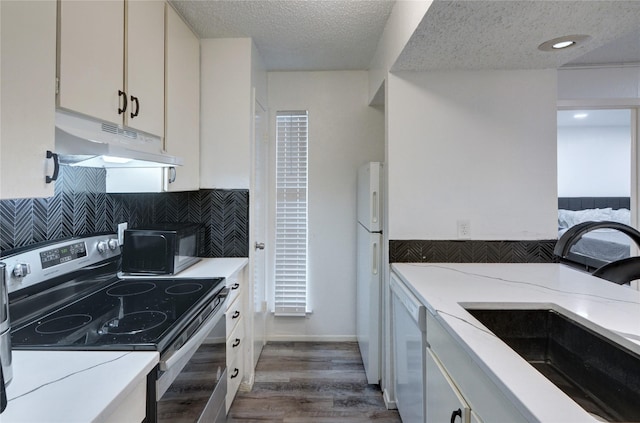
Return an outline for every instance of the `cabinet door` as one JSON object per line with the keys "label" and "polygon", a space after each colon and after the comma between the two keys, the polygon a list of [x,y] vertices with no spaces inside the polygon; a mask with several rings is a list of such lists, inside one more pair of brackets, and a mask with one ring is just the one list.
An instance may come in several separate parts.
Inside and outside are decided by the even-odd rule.
{"label": "cabinet door", "polygon": [[167,5],[166,38],[166,97],[165,148],[168,153],[183,158],[183,165],[176,167],[175,181],[167,185],[167,191],[186,191],[199,189],[199,174],[200,170],[199,155],[199,145],[200,133],[199,128],[200,82],[200,56],[199,41],[171,6]]}
{"label": "cabinet door", "polygon": [[119,90],[123,90],[124,48],[124,1],[76,1],[62,0],[60,4],[59,27],[59,67],[58,74],[60,83],[57,106],[122,125],[122,117],[118,112],[120,105]]}
{"label": "cabinet door", "polygon": [[162,137],[164,133],[164,16],[165,6],[163,1],[154,1],[126,1],[127,18],[125,91],[128,97],[128,107],[125,113],[124,125]]}
{"label": "cabinet door", "polygon": [[0,47],[1,56],[0,155],[0,198],[48,197],[53,195],[53,184],[45,184],[45,174],[51,175],[52,167],[46,157],[46,150],[54,150],[55,84],[55,65],[56,3],[51,1],[0,1],[1,24]]}
{"label": "cabinet door", "polygon": [[465,401],[438,360],[432,352],[430,348],[427,348],[426,361],[426,422],[444,422],[469,423],[469,408]]}

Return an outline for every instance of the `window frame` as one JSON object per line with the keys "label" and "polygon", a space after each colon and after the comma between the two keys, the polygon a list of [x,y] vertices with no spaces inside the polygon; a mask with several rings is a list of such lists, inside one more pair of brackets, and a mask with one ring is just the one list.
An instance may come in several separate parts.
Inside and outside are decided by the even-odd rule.
{"label": "window frame", "polygon": [[274,304],[273,309],[275,316],[304,316],[309,312],[308,279],[308,214],[309,116],[306,110],[280,111],[276,112],[275,173],[275,208],[274,225],[273,298]]}

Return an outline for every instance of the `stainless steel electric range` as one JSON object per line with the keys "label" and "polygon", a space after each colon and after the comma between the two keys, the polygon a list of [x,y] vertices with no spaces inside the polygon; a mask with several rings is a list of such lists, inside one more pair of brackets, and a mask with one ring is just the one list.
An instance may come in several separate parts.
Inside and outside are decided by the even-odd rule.
{"label": "stainless steel electric range", "polygon": [[[5,265],[8,284],[12,350],[136,350],[159,351],[161,364],[147,377],[147,422],[174,421],[178,415],[187,421],[216,421],[224,419],[226,388],[226,355],[224,305],[228,291],[222,278],[182,278],[175,274],[172,278],[142,279],[119,277],[120,247],[115,234],[100,234],[54,243],[39,244],[28,248],[9,252],[0,259]],[[188,376],[189,369],[196,369],[200,379],[194,383]],[[184,401],[185,391],[189,401]]]}

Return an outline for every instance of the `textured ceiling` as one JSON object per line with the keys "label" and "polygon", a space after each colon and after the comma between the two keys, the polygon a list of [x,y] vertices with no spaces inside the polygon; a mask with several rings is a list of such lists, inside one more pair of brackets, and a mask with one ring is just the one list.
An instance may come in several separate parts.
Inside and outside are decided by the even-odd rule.
{"label": "textured ceiling", "polygon": [[385,0],[233,0],[228,1],[214,0],[172,0],[171,2],[200,38],[252,37],[268,70],[360,70],[368,68],[393,5],[395,1]]}
{"label": "textured ceiling", "polygon": [[[640,63],[640,0],[525,0],[435,0],[394,66],[391,70],[496,69],[525,69],[554,68],[569,65]],[[394,2],[390,0],[169,0],[201,38],[252,37],[268,70],[341,70],[368,69]],[[586,34],[592,37],[588,44],[554,52],[541,52],[536,47],[546,40],[569,34]]]}
{"label": "textured ceiling", "polygon": [[[507,69],[523,69],[556,68],[573,61],[588,52],[639,29],[640,25],[640,1],[485,1],[452,1],[438,0],[433,3],[392,70]],[[548,40],[569,34],[586,34],[592,37],[588,43],[561,51],[545,52],[536,49],[540,44]],[[613,47],[609,46],[609,61],[615,61]]]}
{"label": "textured ceiling", "polygon": [[587,65],[621,64],[630,63],[640,63],[640,25],[636,30],[622,37],[604,45],[575,59],[567,64],[572,66]]}

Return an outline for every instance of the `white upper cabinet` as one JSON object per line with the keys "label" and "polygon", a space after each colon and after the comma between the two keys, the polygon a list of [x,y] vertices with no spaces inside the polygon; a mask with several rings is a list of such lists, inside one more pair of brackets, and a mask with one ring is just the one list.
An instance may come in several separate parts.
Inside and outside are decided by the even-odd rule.
{"label": "white upper cabinet", "polygon": [[127,35],[126,62],[127,70],[125,74],[125,90],[129,96],[128,110],[125,114],[125,125],[162,137],[164,132],[165,95],[164,91],[165,77],[164,73],[165,59],[165,3],[161,1],[127,1]]}
{"label": "white upper cabinet", "polygon": [[54,151],[55,87],[55,73],[56,1],[0,1],[1,54],[0,157],[0,199],[43,197],[52,196],[54,192],[53,183],[46,183],[46,175],[53,176],[53,161],[46,158],[47,150]]}
{"label": "white upper cabinet", "polygon": [[252,95],[251,75],[252,69],[252,43],[250,38],[201,39],[201,136],[200,187],[206,189],[250,189],[251,161]]}
{"label": "white upper cabinet", "polygon": [[59,28],[60,37],[59,52],[59,83],[58,106],[80,112],[93,117],[116,123],[122,123],[123,115],[118,113],[120,100],[118,92],[124,90],[123,80],[124,58],[124,1],[62,1],[60,5]]}
{"label": "white upper cabinet", "polygon": [[164,1],[70,1],[64,0],[60,2],[59,27],[58,64],[59,91],[57,106],[111,122],[124,125],[162,137],[164,132]]}
{"label": "white upper cabinet", "polygon": [[[166,104],[165,127],[165,146],[168,153],[183,158],[183,165],[166,171],[168,174],[166,190],[171,191],[187,191],[199,189],[200,162],[199,158],[200,142],[200,115],[199,111],[200,103],[200,45],[198,39],[171,6],[167,5],[166,26],[166,57],[165,82]],[[175,175],[170,174],[175,171]]]}

